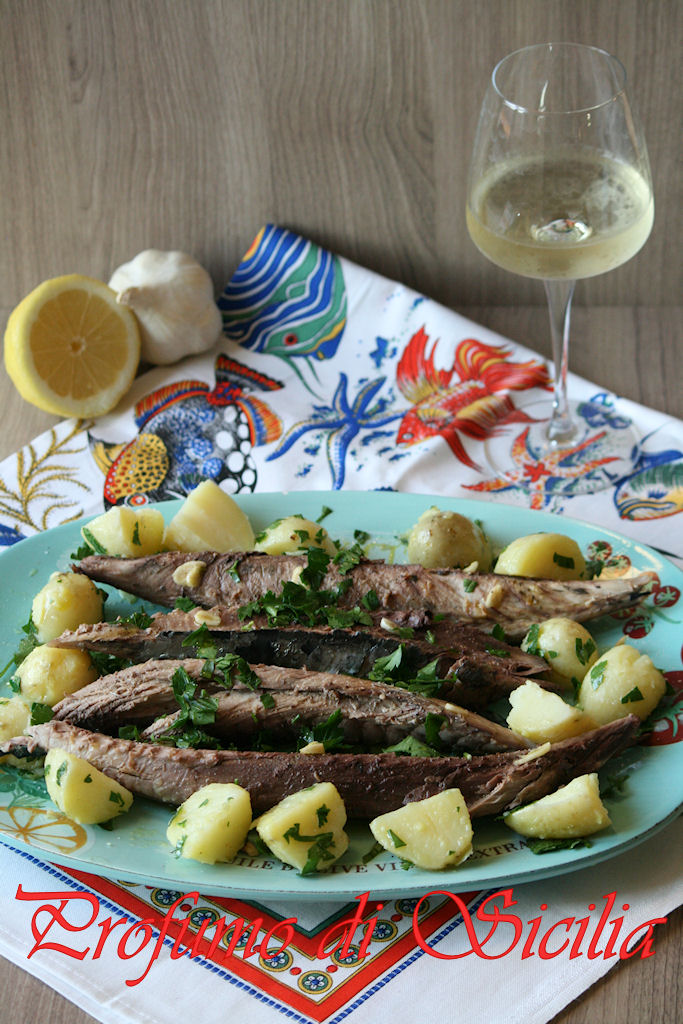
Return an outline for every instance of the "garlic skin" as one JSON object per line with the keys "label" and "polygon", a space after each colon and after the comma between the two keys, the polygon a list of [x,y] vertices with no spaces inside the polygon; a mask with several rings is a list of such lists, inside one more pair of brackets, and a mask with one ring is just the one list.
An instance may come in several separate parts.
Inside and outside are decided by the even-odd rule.
{"label": "garlic skin", "polygon": [[150,249],[141,252],[133,259],[117,268],[107,284],[117,293],[117,302],[132,309],[139,323],[141,339],[141,360],[156,365],[168,365],[186,356],[203,352],[211,348],[219,338],[222,328],[222,316],[214,300],[213,283],[209,274],[193,257],[183,252]]}

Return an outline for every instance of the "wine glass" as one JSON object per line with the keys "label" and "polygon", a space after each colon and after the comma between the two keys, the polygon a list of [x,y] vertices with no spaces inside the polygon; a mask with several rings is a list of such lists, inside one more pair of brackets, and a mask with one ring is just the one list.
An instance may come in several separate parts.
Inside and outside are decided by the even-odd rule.
{"label": "wine glass", "polygon": [[[526,437],[527,454],[540,461],[550,456],[551,473],[580,452],[591,470],[582,476],[569,473],[566,489],[571,493],[596,490],[610,485],[631,466],[636,439],[628,420],[603,403],[570,403],[566,392],[571,304],[576,281],[612,270],[633,257],[647,240],[653,223],[654,204],[649,163],[643,134],[625,93],[626,72],[620,62],[605,51],[578,43],[532,45],[511,53],[496,65],[482,106],[469,175],[466,213],[469,235],[483,254],[503,269],[544,281],[549,306],[554,368],[553,400],[521,408],[534,420]],[[506,476],[511,474],[510,448],[503,454],[493,446],[488,454]]]}

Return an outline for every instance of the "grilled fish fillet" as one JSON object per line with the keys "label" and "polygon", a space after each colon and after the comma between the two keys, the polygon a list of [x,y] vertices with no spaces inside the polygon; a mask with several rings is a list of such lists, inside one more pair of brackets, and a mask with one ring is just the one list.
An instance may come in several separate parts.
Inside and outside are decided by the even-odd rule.
{"label": "grilled fish fillet", "polygon": [[[528,748],[529,743],[516,733],[474,713],[441,700],[427,698],[390,685],[339,675],[263,665],[250,666],[261,682],[255,691],[236,678],[233,687],[227,691],[200,675],[205,662],[197,659],[147,662],[98,679],[63,699],[54,709],[57,720],[108,732],[123,724],[148,725],[144,739],[162,738],[176,723],[180,712],[170,683],[175,672],[181,667],[217,700],[216,721],[203,727],[207,733],[247,746],[262,729],[274,738],[298,736],[303,728],[325,723],[338,710],[345,742],[376,746],[394,745],[409,735],[428,743],[424,727],[430,715],[439,717],[439,739],[446,749],[472,753],[485,753]],[[268,694],[265,706],[261,696]]]}
{"label": "grilled fish fillet", "polygon": [[[344,581],[345,588],[338,599],[339,608],[353,608],[373,589],[383,612],[389,615],[414,610],[435,614],[446,614],[489,630],[498,622],[509,639],[520,640],[532,624],[561,614],[580,622],[638,604],[652,582],[648,573],[629,579],[582,581],[561,581],[487,574],[470,575],[458,570],[426,569],[418,565],[392,565],[367,559],[343,574],[332,564],[321,583],[321,589],[334,590]],[[264,595],[269,589],[278,594],[286,581],[296,580],[307,564],[307,556],[291,555],[272,556],[260,553],[165,552],[157,555],[129,559],[95,555],[84,558],[73,568],[96,581],[112,585],[169,608],[183,595],[206,609],[219,604],[234,609]],[[193,560],[205,566],[196,585],[177,583],[173,577],[178,567]]]}
{"label": "grilled fish fillet", "polygon": [[521,760],[519,752],[484,755],[468,759],[453,757],[422,758],[382,754],[320,754],[183,749],[116,739],[56,721],[30,727],[25,737],[16,738],[0,746],[0,754],[29,755],[57,747],[81,757],[136,794],[177,806],[202,786],[214,782],[235,782],[249,790],[254,814],[268,809],[286,796],[318,782],[333,781],[344,800],[349,816],[366,819],[453,787],[460,788],[472,816],[490,815],[538,799],[579,775],[596,771],[609,759],[629,746],[636,737],[640,720],[631,715],[578,737],[552,745],[548,752],[530,760]]}
{"label": "grilled fish fillet", "polygon": [[[333,629],[325,625],[270,627],[263,616],[252,620],[253,628],[248,628],[230,609],[215,607],[209,611],[210,635],[219,655],[229,652],[238,654],[248,661],[367,678],[378,658],[390,656],[402,647],[402,665],[413,674],[436,659],[436,677],[445,680],[439,696],[467,708],[481,708],[510,693],[525,682],[526,678],[548,670],[544,660],[498,640],[472,626],[441,620],[428,631],[416,628],[410,638],[398,639],[394,633],[378,626],[361,626],[345,629]],[[141,628],[126,624],[104,622],[82,626],[57,638],[51,645],[112,654],[137,661],[160,658],[183,658],[192,655],[194,647],[186,641],[199,624],[194,612],[174,611],[166,614],[158,613],[149,627]],[[558,689],[553,683],[538,679],[540,685],[549,689]]]}

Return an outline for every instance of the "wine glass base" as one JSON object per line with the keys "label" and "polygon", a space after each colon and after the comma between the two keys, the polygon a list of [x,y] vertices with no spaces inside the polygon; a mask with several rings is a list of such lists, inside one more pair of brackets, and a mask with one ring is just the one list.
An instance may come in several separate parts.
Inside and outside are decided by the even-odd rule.
{"label": "wine glass base", "polygon": [[485,445],[486,460],[498,479],[510,481],[510,486],[520,490],[545,496],[589,494],[613,487],[617,481],[632,471],[637,458],[639,437],[628,418],[616,414],[612,406],[598,402],[570,402],[570,409],[576,432],[570,440],[550,441],[547,432],[553,404],[547,399],[523,406],[519,409],[529,420],[488,439]]}

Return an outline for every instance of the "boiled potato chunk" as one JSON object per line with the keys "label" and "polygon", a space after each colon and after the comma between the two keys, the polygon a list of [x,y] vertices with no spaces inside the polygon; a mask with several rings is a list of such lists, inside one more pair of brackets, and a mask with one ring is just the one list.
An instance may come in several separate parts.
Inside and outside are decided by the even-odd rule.
{"label": "boiled potato chunk", "polygon": [[15,737],[24,735],[26,729],[30,723],[31,714],[28,704],[18,697],[0,698],[0,744]]}
{"label": "boiled potato chunk", "polygon": [[57,637],[66,630],[71,630],[84,623],[92,624],[102,620],[103,612],[103,595],[89,578],[82,574],[67,572],[53,574],[43,588],[35,595],[32,605],[32,619],[35,626],[37,639],[44,643]]}
{"label": "boiled potato chunk", "polygon": [[48,792],[52,800],[61,811],[74,821],[81,824],[95,824],[105,822],[129,810],[133,802],[133,794],[118,783],[90,765],[86,760],[58,748],[48,750],[45,760],[45,779]]}
{"label": "boiled potato chunk", "polygon": [[507,717],[507,723],[510,729],[538,744],[548,741],[552,743],[578,735],[596,728],[596,722],[578,708],[569,706],[559,695],[545,690],[535,682],[529,680],[510,694],[511,710]]}
{"label": "boiled potato chunk", "polygon": [[161,512],[156,509],[148,508],[135,509],[124,506],[117,506],[91,521],[81,531],[85,541],[97,550],[102,547],[108,555],[131,557],[151,555],[161,550],[164,531],[164,521]]}
{"label": "boiled potato chunk", "polygon": [[555,533],[536,533],[515,539],[500,553],[493,572],[501,574],[564,580],[579,579],[585,571],[585,560],[576,542],[568,536]]}
{"label": "boiled potato chunk", "polygon": [[76,649],[72,650],[41,645],[33,649],[20,664],[16,673],[20,681],[20,690],[22,697],[28,700],[53,706],[68,694],[73,693],[97,678],[98,673],[87,653]]}
{"label": "boiled potato chunk", "polygon": [[549,666],[552,680],[568,689],[572,687],[572,680],[579,682],[598,657],[597,646],[590,633],[580,624],[566,617],[555,617],[536,625],[532,626],[521,645],[522,650],[539,655],[545,659]]}
{"label": "boiled potato chunk", "polygon": [[444,791],[424,800],[411,803],[375,818],[369,825],[375,839],[387,850],[423,869],[436,870],[459,864],[472,853],[472,829],[469,813],[460,791],[456,788]]}
{"label": "boiled potato chunk", "polygon": [[492,561],[492,554],[489,542],[481,527],[475,522],[460,514],[431,507],[422,514],[410,531],[407,548],[407,555],[409,562],[419,564],[427,568],[446,568],[457,567],[464,568],[476,562],[480,572],[489,572]]}
{"label": "boiled potato chunk", "polygon": [[551,794],[505,815],[503,821],[512,829],[522,835],[544,839],[556,839],[588,836],[611,825],[609,816],[600,799],[598,777],[596,773],[578,777]]}
{"label": "boiled potato chunk", "polygon": [[244,844],[251,825],[252,815],[250,797],[246,790],[235,784],[212,783],[205,786],[195,792],[180,806],[170,822],[167,831],[167,838],[176,849],[178,856],[210,864],[232,861]]}
{"label": "boiled potato chunk", "polygon": [[169,524],[164,535],[164,547],[169,550],[179,550],[188,552],[210,550],[221,552],[252,550],[254,542],[254,534],[247,517],[231,497],[227,494],[213,481],[207,480],[201,483],[191,492]]}
{"label": "boiled potato chunk", "polygon": [[621,644],[604,653],[584,676],[579,692],[579,703],[589,715],[602,725],[632,713],[643,721],[653,711],[666,691],[666,679],[654,665],[649,656],[626,644]]}
{"label": "boiled potato chunk", "polygon": [[335,554],[336,550],[326,531],[318,524],[298,515],[293,515],[275,521],[260,535],[255,544],[255,549],[271,555],[277,555],[293,553],[313,547],[321,548],[331,555]]}
{"label": "boiled potato chunk", "polygon": [[346,812],[344,804],[335,786],[330,782],[316,784],[289,796],[261,816],[254,824],[259,836],[277,858],[296,868],[303,874],[326,870],[344,853],[348,845],[348,837],[344,831]]}

